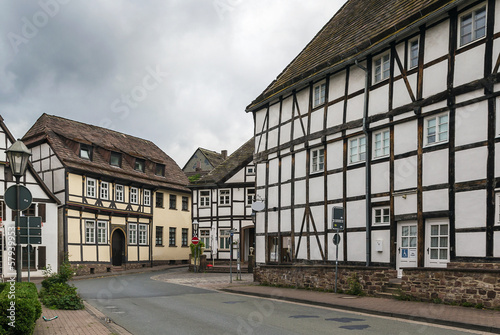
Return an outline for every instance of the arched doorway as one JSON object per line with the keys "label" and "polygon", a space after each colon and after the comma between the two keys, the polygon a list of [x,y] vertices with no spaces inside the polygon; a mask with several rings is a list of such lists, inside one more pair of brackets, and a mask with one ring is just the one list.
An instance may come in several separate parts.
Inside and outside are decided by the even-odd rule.
{"label": "arched doorway", "polygon": [[120,266],[124,263],[125,259],[125,236],[122,230],[120,229],[116,229],[113,231],[112,238],[112,265],[115,266]]}

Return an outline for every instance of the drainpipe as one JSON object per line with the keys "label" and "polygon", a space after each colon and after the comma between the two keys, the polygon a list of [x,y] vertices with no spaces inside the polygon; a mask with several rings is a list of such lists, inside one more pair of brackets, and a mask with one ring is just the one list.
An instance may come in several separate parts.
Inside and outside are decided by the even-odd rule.
{"label": "drainpipe", "polygon": [[364,106],[363,115],[363,131],[365,135],[366,141],[366,148],[365,171],[365,183],[366,215],[366,266],[370,266],[371,258],[371,172],[370,165],[369,161],[371,156],[371,145],[368,144],[372,142],[371,141],[368,122],[368,104],[369,79],[369,73],[368,69],[358,63],[357,58],[354,63],[365,72]]}

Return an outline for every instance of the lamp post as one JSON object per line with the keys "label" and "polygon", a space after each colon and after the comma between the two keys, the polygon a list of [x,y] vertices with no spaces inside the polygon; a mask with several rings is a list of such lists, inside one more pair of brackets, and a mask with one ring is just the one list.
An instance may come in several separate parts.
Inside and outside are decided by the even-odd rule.
{"label": "lamp post", "polygon": [[19,200],[20,192],[19,190],[20,178],[25,174],[29,158],[32,154],[22,141],[18,140],[4,152],[7,156],[12,173],[16,180],[16,203],[17,201],[16,220],[15,224],[16,230],[16,268],[17,282],[22,282],[22,271],[21,273],[22,265],[20,237],[20,229],[19,225],[20,207]]}
{"label": "lamp post", "polygon": [[[196,274],[197,270],[197,261],[198,245],[195,245],[194,250],[194,271]],[[193,236],[198,236],[198,232],[199,222],[195,219],[192,224],[193,226]]]}

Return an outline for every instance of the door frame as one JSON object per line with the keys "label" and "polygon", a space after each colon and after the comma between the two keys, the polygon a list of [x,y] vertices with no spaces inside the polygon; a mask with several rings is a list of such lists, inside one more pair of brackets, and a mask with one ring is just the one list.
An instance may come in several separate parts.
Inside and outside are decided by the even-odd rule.
{"label": "door frame", "polygon": [[[111,238],[110,250],[111,256],[111,264],[114,266],[121,266],[126,262],[127,248],[127,242],[126,235],[123,229],[121,228],[116,228],[112,231]],[[120,251],[122,251],[122,255],[121,264],[119,265],[115,265],[113,251],[113,249],[115,242],[114,240],[115,234],[120,234],[122,237],[122,246],[123,250]]]}
{"label": "door frame", "polygon": [[[407,221],[398,221],[396,225],[396,269],[398,273],[398,278],[401,278],[403,274],[403,269],[406,268],[418,267],[418,258],[419,254],[418,249],[418,242],[419,238],[418,233],[418,222],[415,220],[409,220]],[[416,236],[415,247],[411,247],[411,249],[409,245],[402,250],[401,239],[402,227],[411,225],[416,227]],[[410,261],[405,263],[401,264],[402,258],[402,254],[406,248],[406,257],[404,258],[412,259],[410,266]]]}

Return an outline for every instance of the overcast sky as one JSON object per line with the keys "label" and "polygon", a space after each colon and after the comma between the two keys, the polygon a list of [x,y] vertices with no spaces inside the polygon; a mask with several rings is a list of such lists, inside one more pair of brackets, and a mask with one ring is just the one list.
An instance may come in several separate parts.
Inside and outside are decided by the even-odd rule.
{"label": "overcast sky", "polygon": [[63,0],[41,0],[37,1],[2,1],[0,11],[0,114],[15,137],[21,138],[42,113],[46,113],[104,127],[153,141],[182,167],[198,147],[219,151],[225,149],[231,153],[253,136],[253,117],[244,110],[305,46],[343,4],[345,0],[141,0],[103,0],[97,1]]}

